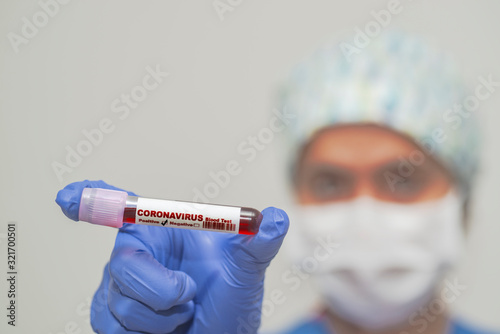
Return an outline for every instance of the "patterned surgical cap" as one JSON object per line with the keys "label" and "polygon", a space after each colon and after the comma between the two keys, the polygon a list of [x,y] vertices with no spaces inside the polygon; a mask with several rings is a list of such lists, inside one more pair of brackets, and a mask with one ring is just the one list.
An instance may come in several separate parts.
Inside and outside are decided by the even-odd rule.
{"label": "patterned surgical cap", "polygon": [[[359,49],[347,59],[338,44],[320,49],[309,59],[297,66],[280,93],[280,104],[287,112],[296,115],[295,120],[288,128],[290,161],[294,166],[300,148],[319,130],[328,126],[353,123],[373,123],[384,126],[411,137],[429,152],[454,175],[463,194],[467,197],[478,163],[479,131],[473,110],[466,117],[467,109],[461,106],[468,95],[456,67],[450,59],[439,53],[435,52],[419,40],[394,31],[380,35],[371,41],[367,47]],[[464,108],[461,115],[457,110],[457,106]]]}

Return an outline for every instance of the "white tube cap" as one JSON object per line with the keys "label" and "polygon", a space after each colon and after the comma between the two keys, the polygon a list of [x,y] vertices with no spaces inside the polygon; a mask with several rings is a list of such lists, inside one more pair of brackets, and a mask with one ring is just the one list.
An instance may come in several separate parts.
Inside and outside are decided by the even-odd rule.
{"label": "white tube cap", "polygon": [[125,191],[120,191],[97,188],[84,188],[81,198],[79,210],[79,220],[95,224],[114,227],[118,228],[123,226],[123,218],[126,201],[128,195]]}

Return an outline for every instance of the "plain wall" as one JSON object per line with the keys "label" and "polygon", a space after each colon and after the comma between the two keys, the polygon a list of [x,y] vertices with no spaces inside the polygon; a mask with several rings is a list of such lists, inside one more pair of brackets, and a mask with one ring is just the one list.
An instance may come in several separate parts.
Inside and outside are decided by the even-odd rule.
{"label": "plain wall", "polygon": [[[1,316],[0,333],[65,333],[77,327],[89,334],[88,304],[101,279],[102,270],[114,244],[115,230],[69,221],[54,202],[57,191],[70,182],[86,179],[99,179],[148,197],[192,200],[196,189],[202,189],[211,179],[209,174],[223,169],[229,160],[238,160],[244,170],[213,198],[212,202],[264,208],[268,206],[291,207],[279,153],[280,134],[249,162],[236,148],[268,125],[274,108],[273,93],[293,66],[325,42],[350,37],[374,18],[370,12],[388,8],[388,1],[242,1],[220,18],[211,1],[71,1],[60,8],[39,31],[15,52],[8,38],[10,32],[21,36],[24,16],[31,21],[42,9],[37,1],[3,0],[0,5],[0,120],[1,150],[0,179],[1,183],[0,268],[6,273],[6,231],[8,222],[15,221],[18,227],[18,326],[13,330]],[[457,277],[468,287],[452,306],[461,315],[474,322],[500,330],[500,261],[499,189],[500,184],[499,123],[500,92],[496,92],[481,104],[483,144],[481,173],[478,181],[468,245],[469,252]],[[402,12],[392,17],[387,29],[399,29],[424,37],[443,51],[452,53],[463,67],[463,74],[474,87],[479,76],[500,80],[500,46],[498,42],[500,3],[496,1],[401,0]],[[297,291],[291,291],[280,278],[290,265],[283,251],[272,264],[266,276],[266,294],[275,289],[283,289],[287,301],[271,310],[263,319],[263,329],[277,329],[288,325],[308,313],[317,297],[306,279]],[[142,83],[147,67],[158,66],[170,75],[122,120],[110,107],[113,101]],[[52,166],[56,161],[65,164],[68,146],[74,150],[85,137],[82,131],[96,128],[103,119],[110,119],[115,127],[87,155],[59,180]],[[2,279],[0,285],[0,305],[6,305],[7,281]]]}

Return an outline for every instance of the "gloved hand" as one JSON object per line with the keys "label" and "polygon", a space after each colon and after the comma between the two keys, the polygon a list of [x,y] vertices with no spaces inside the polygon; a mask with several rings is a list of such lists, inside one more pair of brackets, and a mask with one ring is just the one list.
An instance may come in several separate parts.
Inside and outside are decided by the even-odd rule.
{"label": "gloved hand", "polygon": [[[289,222],[285,211],[271,207],[262,211],[263,219],[258,233],[252,236],[129,224],[119,229],[110,261],[105,268],[102,282],[94,296],[91,309],[91,323],[95,332],[108,334],[129,333],[172,333],[215,334],[256,333],[259,326],[263,294],[264,272],[278,251],[288,229]],[[80,198],[84,187],[93,187],[120,190],[101,181],[84,181],[70,184],[58,193],[56,201],[69,218],[77,221]]]}

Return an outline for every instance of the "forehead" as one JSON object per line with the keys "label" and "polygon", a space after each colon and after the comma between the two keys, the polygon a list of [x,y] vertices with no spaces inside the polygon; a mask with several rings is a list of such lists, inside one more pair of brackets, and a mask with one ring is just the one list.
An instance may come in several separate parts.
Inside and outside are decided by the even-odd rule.
{"label": "forehead", "polygon": [[337,126],[327,127],[316,134],[305,148],[303,156],[303,162],[307,164],[309,162],[331,164],[352,168],[361,167],[372,167],[395,160],[400,156],[406,157],[416,150],[421,150],[417,144],[412,139],[387,128],[376,125],[366,124],[351,124]]}

